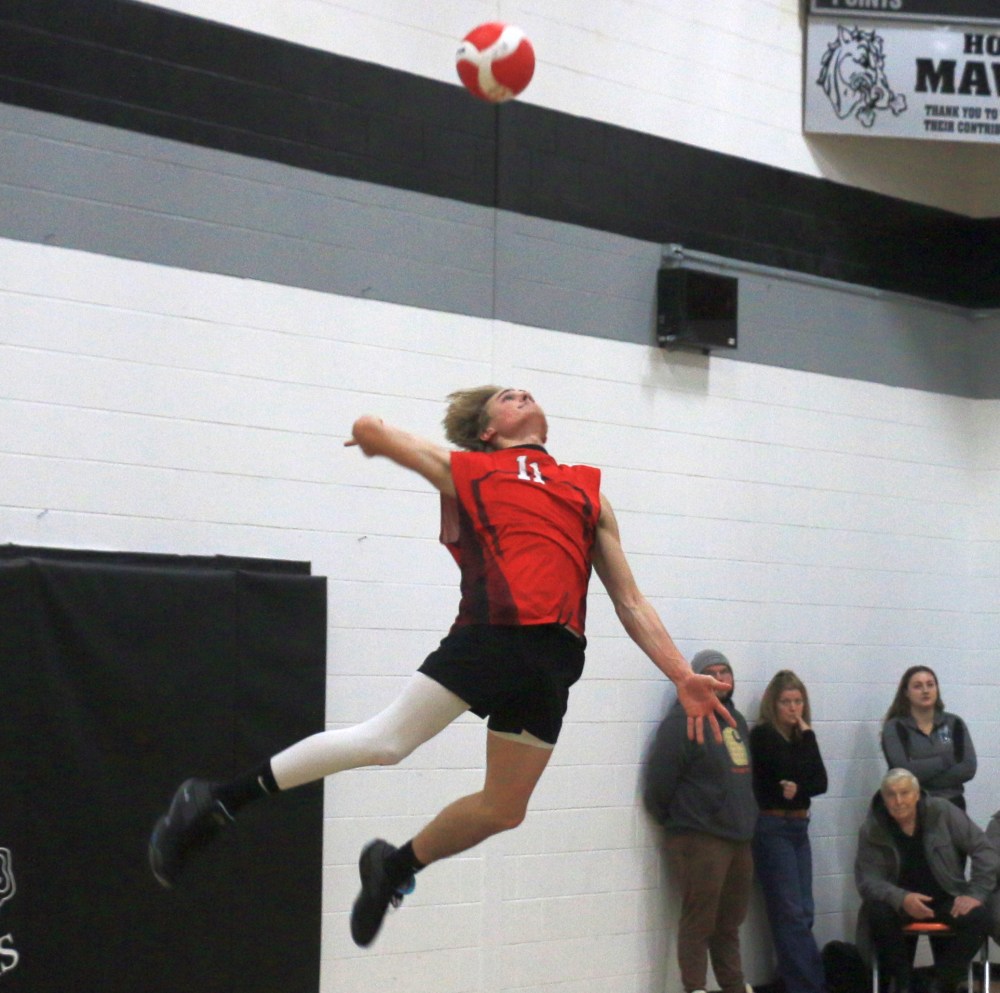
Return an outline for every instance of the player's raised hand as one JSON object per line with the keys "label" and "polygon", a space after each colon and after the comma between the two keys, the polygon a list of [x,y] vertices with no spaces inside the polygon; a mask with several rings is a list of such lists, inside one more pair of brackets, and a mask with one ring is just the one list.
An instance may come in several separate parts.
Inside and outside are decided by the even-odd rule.
{"label": "player's raised hand", "polygon": [[353,424],[351,437],[344,441],[344,447],[359,447],[366,456],[371,457],[381,453],[377,446],[386,427],[382,419],[369,415],[364,415],[356,420]]}
{"label": "player's raised hand", "polygon": [[731,691],[731,686],[714,678],[710,675],[691,673],[688,677],[677,683],[678,697],[687,715],[687,728],[688,738],[700,744],[704,743],[704,721],[708,721],[715,742],[722,742],[722,735],[719,723],[719,716],[732,727],[736,725],[736,720],[716,693]]}

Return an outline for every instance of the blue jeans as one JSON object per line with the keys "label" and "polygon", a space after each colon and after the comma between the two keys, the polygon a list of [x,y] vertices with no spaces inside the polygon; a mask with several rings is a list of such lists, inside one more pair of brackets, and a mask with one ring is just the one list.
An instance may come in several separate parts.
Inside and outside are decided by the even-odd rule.
{"label": "blue jeans", "polygon": [[825,979],[820,954],[812,933],[814,914],[811,849],[808,832],[808,819],[787,818],[762,813],[758,819],[753,845],[755,871],[761,884],[777,958],[778,972],[789,993],[821,993],[825,988]]}

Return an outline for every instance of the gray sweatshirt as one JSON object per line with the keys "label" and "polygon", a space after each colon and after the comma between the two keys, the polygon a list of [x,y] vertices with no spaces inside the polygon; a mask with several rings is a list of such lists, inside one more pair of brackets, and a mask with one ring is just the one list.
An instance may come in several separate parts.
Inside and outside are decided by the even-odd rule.
{"label": "gray sweatshirt", "polygon": [[[748,841],[754,833],[758,809],[754,796],[748,744],[749,736],[745,720],[733,704],[730,697],[723,701],[738,723],[734,729],[723,723],[723,743],[716,743],[707,727],[703,746],[687,738],[687,716],[679,701],[671,706],[659,727],[647,756],[644,771],[644,803],[651,816],[669,833],[700,832],[733,841]],[[721,656],[716,653],[698,653],[691,665],[698,672]]]}
{"label": "gray sweatshirt", "polygon": [[967,727],[960,717],[948,712],[941,712],[935,716],[933,729],[929,735],[921,731],[911,716],[890,718],[883,727],[882,746],[889,768],[905,768],[913,773],[928,794],[948,799],[962,796],[964,792],[963,784],[973,778],[977,767],[976,753]]}

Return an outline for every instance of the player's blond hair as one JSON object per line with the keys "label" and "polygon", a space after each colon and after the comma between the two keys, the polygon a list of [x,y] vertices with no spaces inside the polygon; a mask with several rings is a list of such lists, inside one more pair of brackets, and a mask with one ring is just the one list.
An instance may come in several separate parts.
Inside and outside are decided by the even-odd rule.
{"label": "player's blond hair", "polygon": [[472,451],[490,451],[489,444],[481,440],[480,436],[489,425],[489,415],[487,411],[487,402],[503,388],[493,385],[485,385],[451,392],[447,398],[449,403],[444,417],[442,421],[447,439],[458,447]]}

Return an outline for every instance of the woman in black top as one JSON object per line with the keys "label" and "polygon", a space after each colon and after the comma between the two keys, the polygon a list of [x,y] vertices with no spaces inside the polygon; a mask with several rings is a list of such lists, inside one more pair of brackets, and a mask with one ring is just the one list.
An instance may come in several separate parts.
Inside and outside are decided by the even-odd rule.
{"label": "woman in black top", "polygon": [[779,974],[788,993],[821,993],[826,987],[820,954],[812,933],[814,914],[811,849],[808,832],[810,799],[827,791],[827,777],[815,735],[810,726],[811,716],[807,689],[793,671],[783,669],[774,675],[762,698],[759,721],[750,733],[754,791],[760,810],[753,845],[755,869],[761,883],[776,952]]}

